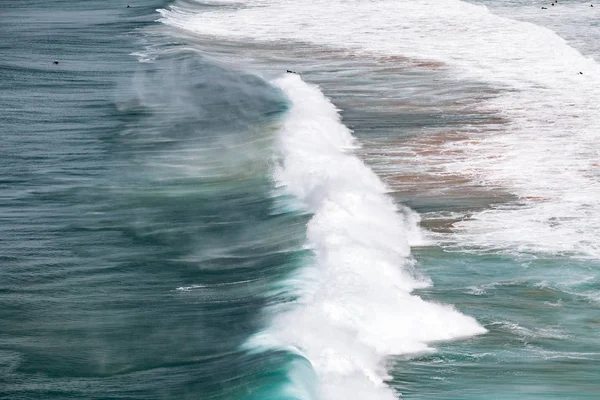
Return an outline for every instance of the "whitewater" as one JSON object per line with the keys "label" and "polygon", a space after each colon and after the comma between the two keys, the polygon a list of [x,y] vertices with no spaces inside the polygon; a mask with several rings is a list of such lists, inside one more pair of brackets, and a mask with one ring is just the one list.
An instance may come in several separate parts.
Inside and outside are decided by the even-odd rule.
{"label": "whitewater", "polygon": [[[449,174],[459,174],[485,186],[503,188],[514,194],[518,200],[512,206],[489,210],[470,216],[463,221],[450,241],[486,250],[499,249],[509,252],[541,252],[570,254],[590,258],[599,258],[600,195],[599,152],[596,145],[600,133],[598,99],[600,95],[600,66],[592,57],[585,56],[548,28],[495,15],[485,7],[455,0],[415,1],[303,1],[283,2],[266,1],[234,2],[226,8],[199,12],[176,5],[167,10],[160,10],[162,23],[211,38],[224,38],[272,43],[289,40],[314,44],[360,56],[384,59],[395,56],[443,63],[457,79],[484,81],[495,87],[499,94],[468,107],[494,114],[506,121],[493,132],[469,126],[461,128],[462,140],[444,143],[433,157],[423,157],[419,161],[437,172],[440,166]],[[444,151],[453,156],[443,158]]]}
{"label": "whitewater", "polygon": [[330,399],[394,399],[396,394],[383,383],[389,378],[385,368],[385,356],[433,351],[429,343],[467,337],[487,332],[475,320],[456,311],[450,306],[427,302],[410,292],[429,285],[430,281],[414,276],[409,246],[423,243],[424,239],[418,226],[419,216],[408,208],[396,205],[385,193],[389,190],[372,171],[352,153],[357,144],[350,131],[341,123],[338,111],[316,86],[305,83],[297,74],[288,74],[272,83],[284,91],[292,105],[278,134],[278,147],[283,161],[275,173],[276,181],[299,200],[302,208],[314,215],[307,226],[307,245],[315,254],[314,264],[307,266],[287,281],[293,291],[301,288],[300,303],[286,310],[277,312],[271,326],[251,339],[248,345],[258,347],[292,349],[307,358],[317,374],[317,398]]}

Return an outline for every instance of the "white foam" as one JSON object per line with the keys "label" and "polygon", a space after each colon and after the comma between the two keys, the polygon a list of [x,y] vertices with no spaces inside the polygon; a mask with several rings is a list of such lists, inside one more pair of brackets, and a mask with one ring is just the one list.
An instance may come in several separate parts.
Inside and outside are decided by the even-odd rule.
{"label": "white foam", "polygon": [[[487,8],[455,0],[397,1],[300,0],[296,1],[257,0],[244,2],[244,7],[194,12],[181,8],[160,11],[164,23],[204,35],[271,42],[290,40],[344,49],[371,57],[395,55],[438,60],[452,66],[457,77],[483,80],[506,90],[496,98],[480,104],[481,108],[495,111],[510,121],[499,133],[473,133],[474,140],[469,146],[461,142],[447,145],[452,150],[456,145],[465,157],[457,158],[456,151],[448,152],[445,166],[448,172],[466,175],[483,184],[503,187],[523,199],[526,205],[513,205],[476,214],[472,220],[464,222],[453,239],[472,246],[523,251],[577,254],[600,259],[600,148],[597,144],[600,138],[600,67],[595,61],[582,55],[551,30],[526,22],[515,21],[492,14]],[[423,157],[423,162],[440,163],[440,151],[434,160]]]}
{"label": "white foam", "polygon": [[546,11],[541,11],[541,7],[546,5],[539,1],[533,2],[527,1],[519,2],[515,1],[505,2],[485,1],[494,13],[516,20],[526,21],[549,28],[556,32],[571,45],[586,55],[591,56],[600,61],[600,26],[596,22],[600,11],[590,8],[590,4],[582,2],[565,2],[556,7],[547,7]]}
{"label": "white foam", "polygon": [[411,274],[410,241],[421,241],[416,214],[408,208],[396,206],[386,194],[387,189],[377,176],[354,155],[355,141],[350,132],[341,122],[336,108],[317,87],[304,82],[296,75],[289,74],[273,82],[287,94],[293,104],[280,129],[278,147],[282,154],[281,164],[275,174],[278,182],[299,199],[313,216],[307,228],[308,245],[315,253],[314,265],[307,268],[305,278],[310,280],[310,291],[305,288],[299,304],[276,315],[271,327],[251,340],[249,346],[286,348],[303,354],[312,364],[318,376],[320,399],[395,399],[395,394],[383,383],[386,376],[383,361],[387,355],[430,351],[428,343],[480,334],[486,331],[472,318],[464,315],[449,306],[427,302],[409,293],[415,288],[427,286],[429,282],[418,279]]}

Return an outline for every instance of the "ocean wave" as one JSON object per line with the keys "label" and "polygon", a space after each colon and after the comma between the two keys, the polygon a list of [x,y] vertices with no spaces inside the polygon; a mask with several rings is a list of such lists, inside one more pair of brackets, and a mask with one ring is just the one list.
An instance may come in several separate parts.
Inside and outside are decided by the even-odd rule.
{"label": "ocean wave", "polygon": [[[352,153],[357,144],[349,130],[341,123],[338,111],[316,86],[304,83],[298,75],[289,74],[272,82],[286,93],[292,104],[279,133],[278,145],[282,158],[275,172],[277,182],[294,195],[313,216],[307,226],[307,245],[315,254],[314,263],[305,267],[302,277],[305,283],[302,295],[297,304],[273,307],[274,318],[271,326],[250,339],[246,346],[254,350],[279,348],[293,351],[308,359],[317,374],[319,399],[394,399],[396,394],[384,384],[387,377],[384,366],[385,356],[432,351],[429,343],[454,339],[484,333],[484,329],[472,318],[464,315],[449,306],[427,302],[410,293],[415,289],[427,286],[430,282],[414,277],[409,244],[421,242],[422,236],[417,224],[418,215],[408,208],[396,205],[386,194],[387,188],[375,174]],[[297,275],[289,284],[294,286],[299,284]]]}

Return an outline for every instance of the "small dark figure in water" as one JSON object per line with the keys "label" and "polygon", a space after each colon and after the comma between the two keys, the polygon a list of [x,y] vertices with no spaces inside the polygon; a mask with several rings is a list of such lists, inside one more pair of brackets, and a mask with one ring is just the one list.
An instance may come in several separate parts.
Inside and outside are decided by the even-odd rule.
{"label": "small dark figure in water", "polygon": [[541,7],[541,9],[546,10],[548,8],[545,7]]}
{"label": "small dark figure in water", "polygon": [[130,5],[127,5],[126,8],[130,8]]}
{"label": "small dark figure in water", "polygon": [[584,74],[580,71],[579,74],[582,75]]}
{"label": "small dark figure in water", "polygon": [[286,70],[287,73],[299,74],[297,72],[289,70]]}
{"label": "small dark figure in water", "polygon": [[54,60],[53,64],[54,63],[56,65],[60,64],[59,63],[59,61],[58,60]]}
{"label": "small dark figure in water", "polygon": [[551,6],[554,6],[556,4],[552,3],[551,2]]}

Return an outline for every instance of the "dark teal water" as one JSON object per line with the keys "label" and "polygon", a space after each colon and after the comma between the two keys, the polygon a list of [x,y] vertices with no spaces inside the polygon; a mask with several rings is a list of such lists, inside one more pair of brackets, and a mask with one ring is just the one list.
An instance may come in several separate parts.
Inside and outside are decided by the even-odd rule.
{"label": "dark teal water", "polygon": [[[266,45],[195,38],[159,26],[155,9],[168,6],[164,1],[144,2],[89,1],[75,3],[29,0],[0,7],[0,399],[271,399],[298,398],[279,390],[289,379],[289,364],[299,358],[283,351],[247,352],[242,345],[269,323],[262,312],[266,306],[294,300],[294,295],[277,285],[312,258],[304,245],[309,216],[294,210],[272,181],[275,130],[289,108],[288,98],[266,80],[289,68],[302,70],[305,81],[318,83],[340,109],[345,123],[365,146],[363,157],[392,186],[394,199],[425,215],[424,225],[440,229],[429,215],[446,211],[481,210],[498,200],[493,193],[469,192],[443,198],[431,190],[399,189],[390,177],[398,172],[377,151],[435,130],[483,123],[494,116],[454,109],[452,105],[479,96],[493,96],[493,89],[476,82],[457,81],[445,69],[399,67],[297,44]],[[406,399],[596,399],[600,393],[598,291],[597,261],[536,254],[509,255],[452,247],[426,246],[413,249],[418,272],[431,278],[434,285],[418,292],[425,300],[450,304],[479,321],[489,332],[482,336],[436,345],[435,353],[389,357],[389,385]]]}
{"label": "dark teal water", "polygon": [[269,170],[272,130],[264,127],[288,109],[284,95],[257,77],[215,65],[197,54],[163,43],[165,50],[153,64],[142,64],[130,53],[143,50],[149,39],[142,31],[156,19],[155,9],[164,3],[132,2],[130,9],[120,2],[92,1],[81,3],[31,1],[2,7],[0,80],[1,140],[0,155],[0,397],[10,399],[129,399],[238,398],[266,386],[282,365],[278,353],[251,356],[238,349],[245,339],[264,325],[258,313],[269,300],[263,292],[302,260],[305,216],[283,211],[274,194]]}

